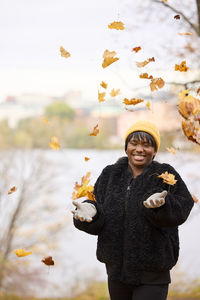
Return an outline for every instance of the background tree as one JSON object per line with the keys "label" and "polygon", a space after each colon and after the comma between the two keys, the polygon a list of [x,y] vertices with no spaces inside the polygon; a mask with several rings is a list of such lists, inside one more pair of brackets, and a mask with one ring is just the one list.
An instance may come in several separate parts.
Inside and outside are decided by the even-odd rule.
{"label": "background tree", "polygon": [[57,117],[57,118],[61,119],[65,120],[63,119],[73,120],[75,116],[75,112],[68,104],[63,101],[54,101],[53,103],[46,107],[44,114],[49,119]]}

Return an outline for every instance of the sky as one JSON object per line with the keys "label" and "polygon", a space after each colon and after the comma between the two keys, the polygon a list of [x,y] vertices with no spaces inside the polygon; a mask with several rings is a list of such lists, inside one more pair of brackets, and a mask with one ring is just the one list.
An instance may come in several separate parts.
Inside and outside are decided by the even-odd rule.
{"label": "sky", "polygon": [[[81,90],[86,98],[96,99],[99,83],[103,80],[107,80],[115,88],[124,88],[124,94],[128,91],[125,80],[135,87],[145,85],[137,77],[141,72],[135,66],[135,61],[142,61],[155,55],[155,43],[158,51],[162,52],[163,39],[171,35],[177,23],[174,24],[173,13],[168,14],[167,18],[161,22],[157,18],[157,11],[152,7],[151,15],[155,22],[150,24],[148,18],[144,21],[148,12],[148,0],[142,1],[136,0],[133,7],[129,8],[130,1],[108,0],[72,0],[0,0],[0,80],[1,84],[0,93],[0,102],[6,95],[19,95],[23,93],[41,93],[47,95],[61,96],[66,92],[72,90]],[[101,68],[103,54],[106,48],[111,51],[115,50],[120,60],[105,69]],[[124,21],[126,30],[122,31],[116,31],[108,29],[107,25],[114,21]],[[61,45],[71,53],[71,57],[67,59],[60,56],[59,49]],[[131,51],[132,47],[143,45],[143,51],[136,55]],[[157,68],[163,68],[163,61],[158,59],[156,63]],[[174,61],[172,59],[169,69],[173,70]],[[147,66],[145,72],[152,68]],[[166,24],[170,26],[166,32]],[[180,42],[183,38],[179,36]]]}

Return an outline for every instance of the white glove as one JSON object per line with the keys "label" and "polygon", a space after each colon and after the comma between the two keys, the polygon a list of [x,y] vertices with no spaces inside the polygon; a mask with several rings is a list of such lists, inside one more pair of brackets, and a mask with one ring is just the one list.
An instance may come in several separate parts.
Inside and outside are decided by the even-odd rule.
{"label": "white glove", "polygon": [[79,202],[75,200],[71,202],[73,203],[73,204],[77,209],[71,211],[74,216],[74,217],[77,221],[78,219],[83,222],[83,221],[90,222],[92,221],[92,218],[96,215],[97,211],[95,205],[94,205],[90,203],[85,202],[79,203]]}
{"label": "white glove", "polygon": [[155,193],[149,197],[148,197],[146,201],[143,202],[144,206],[147,208],[156,208],[161,206],[165,204],[165,198],[168,192],[165,190],[159,193]]}

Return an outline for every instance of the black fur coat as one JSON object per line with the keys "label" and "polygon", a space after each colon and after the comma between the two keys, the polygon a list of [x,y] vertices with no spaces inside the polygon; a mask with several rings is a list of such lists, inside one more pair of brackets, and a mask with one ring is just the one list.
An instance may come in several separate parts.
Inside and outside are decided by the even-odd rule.
{"label": "black fur coat", "polygon": [[[136,284],[140,284],[141,280],[141,274],[143,271],[152,272],[163,272],[169,270],[176,264],[179,253],[179,247],[178,226],[185,222],[193,206],[194,202],[185,184],[173,167],[167,164],[154,161],[146,167],[142,173],[134,179],[126,157],[121,157],[115,164],[107,166],[96,181],[94,191],[97,202],[87,201],[95,205],[98,212],[91,223],[83,222],[74,219],[74,225],[79,229],[94,235],[98,235],[97,254],[98,260],[108,265],[114,266],[112,275],[113,279],[120,280],[127,283]],[[168,190],[164,205],[158,208],[146,208],[142,203],[152,194],[163,191]],[[166,171],[175,175],[177,181],[175,185],[171,185],[163,183],[163,179],[156,177]]]}

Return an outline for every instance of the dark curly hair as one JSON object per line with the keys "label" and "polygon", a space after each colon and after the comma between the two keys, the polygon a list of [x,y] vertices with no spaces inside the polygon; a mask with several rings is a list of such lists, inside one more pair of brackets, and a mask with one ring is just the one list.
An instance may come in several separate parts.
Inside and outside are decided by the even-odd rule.
{"label": "dark curly hair", "polygon": [[146,140],[155,150],[156,152],[157,150],[157,146],[155,141],[153,137],[153,136],[146,132],[142,131],[136,131],[134,132],[129,134],[125,142],[125,151],[127,150],[127,146],[132,137],[134,136],[135,139],[140,141],[142,140]]}

